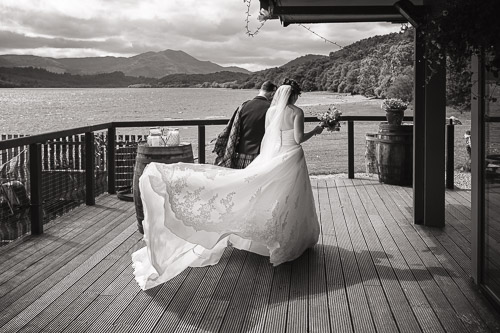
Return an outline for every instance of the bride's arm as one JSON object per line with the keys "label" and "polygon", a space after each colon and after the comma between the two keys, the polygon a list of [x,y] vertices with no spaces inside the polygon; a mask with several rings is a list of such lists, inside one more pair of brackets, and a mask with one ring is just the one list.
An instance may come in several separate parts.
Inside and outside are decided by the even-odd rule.
{"label": "bride's arm", "polygon": [[322,133],[323,129],[321,126],[317,126],[312,130],[310,132],[304,133],[304,115],[303,110],[297,107],[294,108],[295,113],[294,122],[294,133],[295,141],[299,144],[308,140],[314,135]]}

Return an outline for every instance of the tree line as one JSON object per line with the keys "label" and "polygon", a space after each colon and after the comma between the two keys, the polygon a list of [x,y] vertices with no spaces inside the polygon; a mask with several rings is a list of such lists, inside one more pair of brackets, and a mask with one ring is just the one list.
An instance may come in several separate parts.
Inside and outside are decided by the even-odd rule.
{"label": "tree line", "polygon": [[121,72],[106,73],[91,75],[77,75],[66,73],[54,73],[41,68],[29,67],[0,67],[0,88],[37,88],[41,87],[56,88],[83,88],[96,87],[101,88],[122,87],[126,87],[133,84],[153,84],[158,80],[150,78],[126,76]]}
{"label": "tree line", "polygon": [[[414,67],[414,29],[408,29],[399,33],[371,37],[354,43],[340,50],[330,53],[328,57],[317,59],[291,66],[285,66],[267,69],[257,72],[240,84],[240,88],[257,88],[264,80],[271,80],[278,83],[287,77],[293,78],[299,82],[305,91],[328,91],[342,93],[359,94],[370,97],[387,98],[400,98],[406,101],[413,101]],[[456,72],[450,61],[447,70],[447,100],[449,105],[464,107],[470,106],[470,72]]]}

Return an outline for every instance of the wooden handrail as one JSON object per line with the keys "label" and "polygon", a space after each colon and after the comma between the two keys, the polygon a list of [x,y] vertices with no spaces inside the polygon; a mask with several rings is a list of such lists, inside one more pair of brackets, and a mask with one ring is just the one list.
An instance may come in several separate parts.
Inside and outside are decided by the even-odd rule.
{"label": "wooden handrail", "polygon": [[74,135],[79,134],[83,134],[89,132],[100,131],[108,129],[109,127],[113,127],[111,123],[104,123],[95,125],[75,128],[39,134],[32,135],[19,138],[11,139],[0,141],[0,150],[8,149],[31,144],[36,143],[45,143],[46,141]]}
{"label": "wooden handrail", "polygon": [[[47,141],[73,135],[105,130],[109,128],[140,127],[171,126],[198,126],[202,125],[206,126],[211,125],[226,125],[230,119],[224,118],[219,119],[207,119],[185,120],[144,121],[124,121],[105,123],[88,126],[69,129],[32,135],[24,137],[0,141],[0,150],[8,149],[31,144],[34,143],[43,143]],[[385,121],[385,116],[343,116],[341,121]],[[316,117],[308,116],[310,117],[305,117],[305,122],[319,122]],[[404,121],[412,121],[414,117],[405,117]]]}
{"label": "wooden handrail", "polygon": [[[94,131],[108,130],[107,150],[108,154],[107,166],[108,176],[108,193],[114,193],[115,181],[114,183],[115,171],[114,166],[115,162],[116,134],[116,128],[148,127],[165,126],[198,126],[198,163],[205,163],[205,126],[216,125],[226,125],[230,119],[197,119],[195,120],[136,121],[123,121],[106,123],[51,132],[0,141],[0,151],[30,144],[30,158],[31,182],[34,193],[34,200],[32,200],[32,234],[43,233],[41,201],[41,185],[39,181],[41,177],[41,157],[40,144],[63,137],[81,134],[85,134],[85,155],[81,158],[85,158],[86,180],[86,205],[95,205],[95,186]],[[347,123],[348,149],[348,178],[354,178],[354,121],[386,121],[385,116],[343,116],[342,121]],[[447,173],[446,173],[448,188],[452,188],[454,173],[453,167],[454,147],[454,137],[453,124],[449,123],[448,128],[447,161]],[[312,123],[319,122],[315,116],[305,117],[305,122]],[[413,117],[406,116],[404,121],[412,121]]]}

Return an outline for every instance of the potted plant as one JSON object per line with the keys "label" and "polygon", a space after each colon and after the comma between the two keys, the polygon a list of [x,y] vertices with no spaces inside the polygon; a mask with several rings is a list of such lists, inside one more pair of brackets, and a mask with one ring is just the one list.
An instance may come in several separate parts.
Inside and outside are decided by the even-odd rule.
{"label": "potted plant", "polygon": [[400,99],[394,98],[390,98],[392,99],[387,99],[382,102],[381,108],[386,111],[386,116],[388,124],[395,125],[401,125],[402,121],[404,117],[404,112],[409,104]]}

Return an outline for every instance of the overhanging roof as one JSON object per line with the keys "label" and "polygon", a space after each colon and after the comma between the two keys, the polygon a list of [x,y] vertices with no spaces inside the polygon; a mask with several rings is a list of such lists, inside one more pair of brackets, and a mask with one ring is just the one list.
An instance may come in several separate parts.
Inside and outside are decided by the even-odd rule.
{"label": "overhanging roof", "polygon": [[[262,7],[270,11],[271,17],[275,19],[279,18],[285,26],[296,23],[319,23],[342,22],[385,22],[402,23],[409,21],[394,4],[398,1],[396,0],[260,0]],[[423,12],[423,0],[405,0],[404,2],[410,5],[415,15],[420,16]]]}

